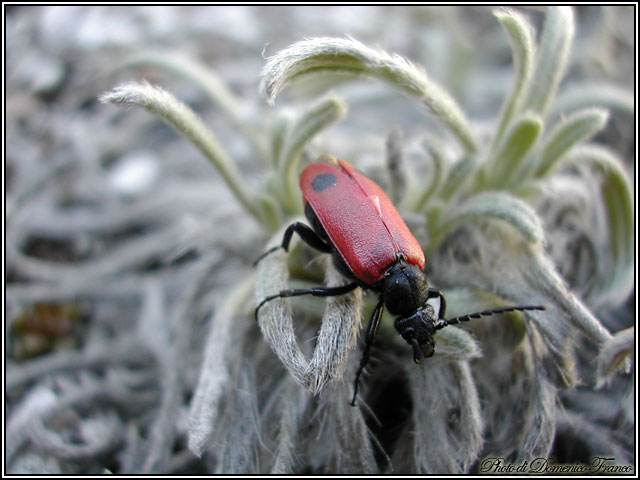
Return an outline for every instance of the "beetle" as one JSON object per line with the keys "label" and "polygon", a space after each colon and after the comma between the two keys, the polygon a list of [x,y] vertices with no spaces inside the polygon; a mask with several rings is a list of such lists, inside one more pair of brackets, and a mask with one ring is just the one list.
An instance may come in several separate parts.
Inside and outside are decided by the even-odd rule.
{"label": "beetle", "polygon": [[[484,316],[513,311],[544,310],[545,306],[535,305],[512,306],[477,312],[445,320],[446,300],[441,291],[428,285],[425,272],[426,260],[422,248],[389,198],[380,186],[357,170],[350,163],[325,155],[305,168],[300,177],[300,187],[303,194],[305,215],[312,227],[300,222],[294,222],[285,231],[281,245],[268,250],[256,260],[255,265],[267,255],[281,247],[287,252],[294,232],[306,243],[321,252],[331,254],[333,262],[340,273],[351,281],[346,285],[334,287],[316,287],[308,289],[287,289],[266,297],[260,302],[255,311],[256,322],[260,308],[268,302],[278,298],[308,295],[323,297],[343,295],[359,287],[375,292],[379,297],[368,326],[362,355],[354,383],[354,394],[351,405],[355,406],[360,376],[369,360],[371,347],[385,307],[395,318],[394,327],[411,347],[415,364],[434,354],[436,332],[444,327]],[[439,299],[438,313],[428,301],[432,299]]]}

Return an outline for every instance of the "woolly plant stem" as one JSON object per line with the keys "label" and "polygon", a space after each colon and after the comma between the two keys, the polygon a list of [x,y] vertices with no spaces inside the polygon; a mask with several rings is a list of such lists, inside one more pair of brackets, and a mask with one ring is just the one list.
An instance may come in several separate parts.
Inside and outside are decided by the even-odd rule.
{"label": "woolly plant stem", "polygon": [[261,222],[264,221],[263,212],[247,190],[235,163],[223,148],[215,137],[196,114],[188,107],[165,90],[146,83],[127,83],[117,87],[112,91],[99,96],[102,103],[112,103],[122,105],[133,105],[142,107],[159,116],[195,144],[221,174],[236,197],[253,216]]}
{"label": "woolly plant stem", "polygon": [[450,130],[456,137],[466,152],[470,153],[478,150],[478,142],[468,119],[453,98],[445,89],[429,78],[426,72],[399,55],[392,55],[382,50],[370,48],[351,38],[316,38],[296,43],[272,56],[263,69],[260,90],[271,104],[275,97],[287,82],[309,74],[328,73],[348,73],[356,76],[371,77],[385,81],[416,98],[433,112]]}

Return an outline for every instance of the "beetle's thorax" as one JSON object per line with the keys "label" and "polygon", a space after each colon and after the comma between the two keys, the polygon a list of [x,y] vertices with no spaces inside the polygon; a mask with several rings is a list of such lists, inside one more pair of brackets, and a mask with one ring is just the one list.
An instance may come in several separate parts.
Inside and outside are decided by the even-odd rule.
{"label": "beetle's thorax", "polygon": [[429,290],[425,274],[418,266],[409,264],[400,260],[390,268],[381,284],[381,292],[386,307],[391,314],[406,317],[413,314],[425,304],[428,298]]}

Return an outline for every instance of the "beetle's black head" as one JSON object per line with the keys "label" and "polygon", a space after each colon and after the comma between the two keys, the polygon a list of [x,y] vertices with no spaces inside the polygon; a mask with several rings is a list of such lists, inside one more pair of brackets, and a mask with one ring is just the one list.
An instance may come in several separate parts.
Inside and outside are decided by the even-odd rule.
{"label": "beetle's black head", "polygon": [[432,305],[425,303],[422,307],[416,310],[413,315],[397,318],[394,324],[396,329],[407,343],[413,347],[414,362],[419,363],[422,358],[431,357],[434,353],[435,342],[433,337],[436,331],[436,315],[435,310]]}
{"label": "beetle's black head", "polygon": [[425,304],[429,296],[429,289],[426,277],[418,266],[399,261],[388,271],[386,276],[381,285],[381,292],[387,309],[391,314],[406,317],[410,316],[413,314]]}
{"label": "beetle's black head", "polygon": [[395,322],[395,328],[413,349],[415,363],[419,363],[420,359],[432,356],[434,352],[434,341],[433,336],[436,330],[435,326],[437,318],[434,308],[427,303],[429,296],[429,289],[426,277],[418,266],[408,264],[403,261],[399,261],[389,270],[381,286],[381,291],[386,307],[391,314],[399,316]]}

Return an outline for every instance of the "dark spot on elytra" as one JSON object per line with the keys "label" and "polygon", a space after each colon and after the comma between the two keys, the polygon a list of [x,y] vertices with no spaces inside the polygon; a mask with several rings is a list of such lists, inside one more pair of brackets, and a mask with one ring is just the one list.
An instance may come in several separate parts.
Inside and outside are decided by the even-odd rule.
{"label": "dark spot on elytra", "polygon": [[333,174],[319,174],[314,178],[312,182],[312,186],[313,190],[317,192],[321,192],[330,187],[335,185],[337,182],[337,177]]}

